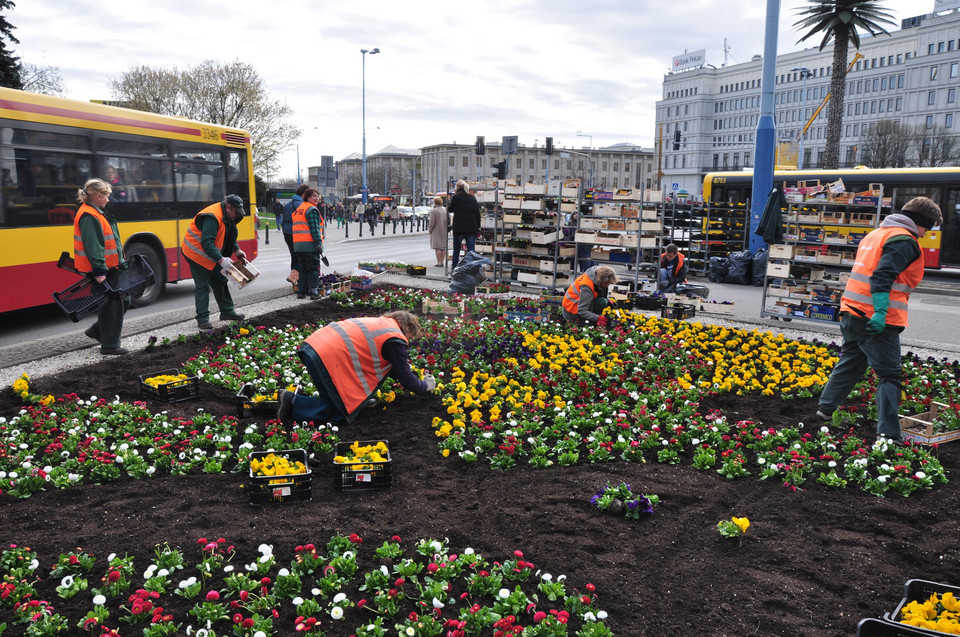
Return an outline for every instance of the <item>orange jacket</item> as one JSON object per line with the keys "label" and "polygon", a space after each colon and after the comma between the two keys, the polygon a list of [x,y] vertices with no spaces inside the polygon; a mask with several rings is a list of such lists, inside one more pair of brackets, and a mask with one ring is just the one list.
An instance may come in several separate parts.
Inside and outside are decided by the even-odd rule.
{"label": "orange jacket", "polygon": [[382,356],[382,347],[388,340],[399,339],[408,342],[395,319],[382,318],[357,318],[331,323],[313,333],[304,341],[318,354],[349,415],[357,411],[370,396],[374,394],[380,383],[392,369],[392,365]]}
{"label": "orange jacket", "polygon": [[74,219],[74,261],[76,269],[85,273],[91,273],[93,269],[92,265],[85,252],[80,229],[80,219],[87,213],[97,219],[101,226],[104,239],[104,258],[108,270],[119,266],[119,254],[117,240],[110,223],[102,213],[94,207],[87,204],[81,204]]}
{"label": "orange jacket", "polygon": [[[685,257],[682,253],[678,252],[677,255],[677,263],[674,272],[677,273],[681,272],[682,268],[684,267]],[[669,269],[668,264],[664,259],[667,253],[662,253],[660,261],[660,267]]]}
{"label": "orange jacket", "polygon": [[223,216],[223,208],[220,201],[203,209],[194,217],[184,237],[181,249],[185,257],[191,261],[207,269],[212,271],[219,262],[212,259],[204,252],[201,241],[202,233],[197,222],[200,217],[205,214],[213,215],[219,223],[216,239],[216,245],[219,251],[223,249],[226,232]]}
{"label": "orange jacket", "polygon": [[[859,244],[855,263],[841,298],[841,311],[869,319],[874,313],[871,291],[870,280],[880,261],[884,244],[891,238],[898,235],[906,235],[916,242],[914,235],[904,228],[892,227],[878,229],[869,233]],[[908,326],[908,303],[910,294],[922,280],[924,273],[924,258],[921,250],[921,256],[908,266],[895,280],[890,291],[890,301],[885,323],[904,327]]]}
{"label": "orange jacket", "polygon": [[592,290],[596,299],[597,291],[593,281],[585,272],[577,277],[567,290],[562,301],[562,307],[571,314],[578,315],[578,307],[581,291],[581,286],[585,285]]}
{"label": "orange jacket", "polygon": [[305,201],[292,213],[292,221],[293,239],[294,243],[307,243],[311,244],[315,243],[310,230],[309,223],[306,217],[306,213],[312,208],[317,209],[319,219],[321,235],[321,241],[324,238],[325,224],[324,218],[317,207],[310,203]]}

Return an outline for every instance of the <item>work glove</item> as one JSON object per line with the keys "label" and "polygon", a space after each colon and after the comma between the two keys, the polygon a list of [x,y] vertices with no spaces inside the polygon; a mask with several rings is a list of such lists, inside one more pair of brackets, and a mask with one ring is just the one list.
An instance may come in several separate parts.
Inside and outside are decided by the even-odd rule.
{"label": "work glove", "polygon": [[233,269],[233,265],[232,260],[228,257],[223,257],[220,262],[220,266],[225,274],[229,272],[229,271]]}
{"label": "work glove", "polygon": [[427,374],[424,378],[424,382],[426,383],[427,390],[428,392],[433,391],[436,387],[436,380],[431,374]]}
{"label": "work glove", "polygon": [[606,327],[608,324],[609,320],[607,316],[601,315],[597,320],[597,325],[601,327]]}
{"label": "work glove", "polygon": [[880,334],[885,329],[886,317],[889,306],[889,293],[872,293],[872,298],[874,313],[868,321],[865,329],[868,334]]}
{"label": "work glove", "polygon": [[247,256],[244,251],[237,249],[236,254],[237,258],[241,261],[241,263],[245,264],[249,261],[247,261]]}

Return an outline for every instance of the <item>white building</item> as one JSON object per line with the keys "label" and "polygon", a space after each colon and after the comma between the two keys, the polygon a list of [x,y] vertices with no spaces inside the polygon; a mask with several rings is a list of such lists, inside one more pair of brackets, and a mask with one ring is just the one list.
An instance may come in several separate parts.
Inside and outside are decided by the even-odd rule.
{"label": "white building", "polygon": [[[856,166],[861,158],[858,142],[878,121],[894,119],[908,126],[941,127],[948,132],[959,129],[957,92],[960,87],[960,14],[955,10],[938,15],[930,14],[902,20],[901,29],[879,37],[861,36],[861,56],[849,72],[846,92],[843,133],[840,142],[840,167]],[[662,182],[666,191],[675,183],[692,194],[701,193],[704,175],[711,171],[753,168],[756,125],[760,114],[762,58],[758,55],[748,62],[717,68],[709,64],[668,74],[664,77],[662,98],[656,105],[656,138],[662,149]],[[832,44],[821,51],[816,47],[778,56],[776,67],[776,122],[778,141],[795,140],[795,151],[799,151],[801,130],[829,91],[833,50]],[[781,155],[780,162],[810,168],[820,168],[824,154],[827,106],[811,124],[802,140],[802,156]],[[780,37],[800,37],[801,33],[791,32]],[[856,52],[851,46],[850,62]],[[679,130],[680,142],[674,143]]]}

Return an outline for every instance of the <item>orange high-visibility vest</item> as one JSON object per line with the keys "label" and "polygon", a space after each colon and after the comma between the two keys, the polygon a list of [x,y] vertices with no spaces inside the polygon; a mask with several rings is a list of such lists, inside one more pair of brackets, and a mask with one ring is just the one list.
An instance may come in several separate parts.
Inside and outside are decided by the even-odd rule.
{"label": "orange high-visibility vest", "polygon": [[223,217],[223,206],[218,202],[203,209],[195,216],[188,229],[181,246],[182,254],[191,261],[209,270],[213,270],[219,262],[212,259],[204,252],[201,240],[202,233],[199,227],[198,220],[202,215],[209,214],[217,219],[219,226],[215,241],[217,249],[222,251],[225,239],[225,225]]}
{"label": "orange high-visibility vest", "polygon": [[353,414],[374,392],[393,367],[382,355],[382,347],[386,342],[396,339],[408,342],[395,319],[382,318],[355,318],[329,324],[314,333],[305,340],[305,344],[314,349],[324,365],[348,413]]}
{"label": "orange high-visibility vest", "polygon": [[117,238],[114,234],[111,225],[104,215],[94,207],[84,203],[79,208],[74,220],[74,261],[76,269],[85,273],[90,273],[94,270],[85,252],[81,236],[80,221],[83,215],[88,214],[97,219],[101,226],[104,239],[104,256],[107,269],[112,269],[119,266],[119,252],[117,244]]}
{"label": "orange high-visibility vest", "polygon": [[[685,261],[685,257],[682,253],[678,252],[677,255],[677,262],[676,267],[674,271],[676,273],[680,271],[683,267]],[[663,267],[664,263],[664,258],[667,253],[662,253],[660,261],[660,266]]]}
{"label": "orange high-visibility vest", "polygon": [[593,291],[595,299],[597,296],[597,291],[593,280],[585,272],[577,277],[565,293],[562,303],[562,307],[571,314],[578,315],[578,308],[581,292],[581,286],[585,285]]}
{"label": "orange high-visibility vest", "polygon": [[[310,231],[309,224],[306,218],[306,213],[312,208],[317,207],[308,202],[304,202],[292,213],[292,219],[293,239],[294,243],[314,243],[312,235]],[[325,228],[325,222],[322,215],[317,208],[322,242],[324,240]]]}
{"label": "orange high-visibility vest", "polygon": [[[847,312],[855,316],[869,319],[874,314],[870,283],[870,278],[879,264],[884,244],[891,238],[898,235],[908,235],[914,242],[918,243],[914,235],[904,228],[892,227],[874,230],[861,240],[859,244],[855,263],[841,298],[841,312]],[[904,327],[908,326],[908,302],[910,294],[922,280],[924,273],[924,258],[921,250],[920,257],[908,266],[895,280],[890,291],[890,301],[885,323]]]}

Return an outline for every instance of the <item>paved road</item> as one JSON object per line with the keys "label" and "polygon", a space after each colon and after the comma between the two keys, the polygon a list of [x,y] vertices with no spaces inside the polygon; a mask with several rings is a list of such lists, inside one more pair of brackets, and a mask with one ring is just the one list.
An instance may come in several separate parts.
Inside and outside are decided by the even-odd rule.
{"label": "paved road", "polygon": [[[94,319],[88,318],[78,323],[71,323],[54,306],[0,315],[0,369],[90,346],[90,341],[81,333]],[[919,347],[960,353],[960,271],[928,273],[922,287],[911,298],[911,325],[901,336],[905,347]],[[424,231],[382,235],[379,228],[374,238],[367,231],[362,239],[357,234],[357,224],[352,224],[349,239],[344,239],[343,231],[332,227],[328,233],[326,253],[333,269],[346,274],[362,259],[397,261],[428,266],[428,278],[443,278],[443,271],[433,267],[434,256]],[[763,330],[780,331],[787,328],[810,334],[810,338],[839,340],[839,325],[793,319],[789,322],[759,316],[763,288],[703,282],[711,288],[710,299],[735,302],[735,319]],[[276,231],[270,232],[270,243],[266,244],[266,233],[261,231],[260,253],[255,263],[261,274],[257,281],[241,290],[233,290],[238,307],[291,294],[291,287],[283,280],[289,272],[289,256],[281,236]],[[139,334],[193,318],[193,284],[189,281],[167,286],[161,301],[152,306],[131,311],[126,317],[124,335]],[[527,288],[531,294],[539,294],[539,288],[533,287]],[[632,280],[633,273],[624,271],[623,275]]]}

